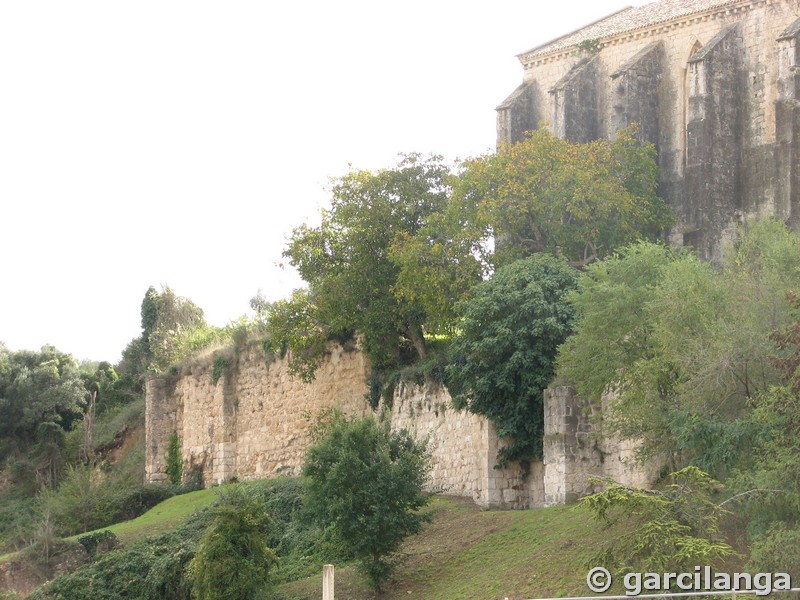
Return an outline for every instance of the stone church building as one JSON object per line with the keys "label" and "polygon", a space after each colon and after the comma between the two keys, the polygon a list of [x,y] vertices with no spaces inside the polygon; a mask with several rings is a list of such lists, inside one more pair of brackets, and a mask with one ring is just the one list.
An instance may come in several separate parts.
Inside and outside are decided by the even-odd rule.
{"label": "stone church building", "polygon": [[498,108],[498,145],[520,141],[527,131],[546,125],[557,135],[578,143],[615,135],[617,131],[636,121],[642,138],[656,145],[660,170],[660,193],[675,210],[678,222],[669,235],[673,245],[694,246],[702,257],[716,261],[720,255],[722,242],[733,234],[737,224],[762,215],[776,215],[796,229],[800,229],[800,8],[800,0],[663,0],[642,6],[626,8],[596,22],[518,55],[524,70],[523,82]]}

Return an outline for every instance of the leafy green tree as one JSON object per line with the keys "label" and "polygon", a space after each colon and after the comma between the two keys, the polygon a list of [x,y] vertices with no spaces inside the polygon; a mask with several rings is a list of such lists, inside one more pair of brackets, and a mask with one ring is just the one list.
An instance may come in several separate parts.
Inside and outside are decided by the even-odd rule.
{"label": "leafy green tree", "polygon": [[716,502],[714,496],[721,488],[720,484],[696,467],[688,467],[671,475],[671,483],[657,491],[631,488],[613,482],[603,491],[584,498],[580,504],[593,512],[595,517],[610,528],[621,522],[625,524],[622,531],[614,531],[609,537],[611,541],[591,559],[591,564],[628,572],[689,572],[697,565],[720,565],[724,559],[735,553],[720,531],[719,520],[729,512]]}
{"label": "leafy green tree", "polygon": [[267,329],[270,334],[264,348],[285,357],[289,353],[288,364],[290,371],[300,376],[303,381],[308,382],[313,380],[318,363],[324,355],[331,332],[327,324],[321,320],[319,308],[308,289],[294,290],[290,299],[278,301],[261,310],[266,312]]}
{"label": "leafy green tree", "polygon": [[800,432],[800,296],[795,292],[789,292],[787,303],[792,309],[792,321],[771,335],[776,347],[772,354],[772,362],[780,374],[780,382],[755,400],[754,418],[765,425],[766,434],[752,440],[751,449],[753,463],[750,468],[739,471],[732,479],[731,485],[738,493],[730,505],[749,520],[748,530],[752,541],[751,567],[761,572],[769,570],[787,572],[795,576],[800,576],[800,491],[800,449],[797,443]]}
{"label": "leafy green tree", "polygon": [[498,433],[507,443],[500,456],[501,464],[511,460],[528,461],[542,456],[543,426],[543,391],[553,379],[556,350],[570,332],[574,309],[567,301],[567,296],[575,287],[578,274],[566,261],[546,254],[541,254],[517,261],[498,270],[492,279],[475,287],[471,298],[458,306],[463,317],[460,323],[460,334],[452,342],[450,363],[447,368],[448,384],[456,406],[486,416],[496,424]]}
{"label": "leafy green tree", "polygon": [[[143,334],[148,334],[149,351],[152,358],[150,367],[158,371],[163,371],[182,357],[181,352],[181,347],[182,338],[195,329],[206,327],[203,311],[189,299],[177,295],[170,287],[166,286],[158,297],[152,300],[150,290],[147,297],[153,302],[157,303],[157,316],[151,331],[145,330]],[[152,309],[148,309],[147,318],[148,325],[152,318],[149,313]],[[143,305],[143,326],[145,323],[145,313]]]}
{"label": "leafy green tree", "polygon": [[631,242],[656,236],[674,221],[665,203],[656,193],[658,175],[653,145],[637,142],[634,129],[629,128],[620,132],[613,141],[603,139],[584,144],[574,144],[553,135],[546,129],[535,130],[526,140],[500,148],[497,152],[468,162],[455,187],[454,195],[462,205],[475,208],[469,220],[473,223],[471,235],[493,233],[497,243],[495,262],[502,265],[537,252],[548,252],[565,256],[576,266],[588,264]]}
{"label": "leafy green tree", "polygon": [[330,335],[339,335],[354,330],[363,336],[364,347],[374,366],[380,369],[396,363],[402,339],[411,343],[420,357],[425,358],[426,349],[423,331],[431,319],[424,302],[414,293],[399,293],[398,283],[402,270],[414,267],[407,261],[395,261],[402,251],[392,252],[393,243],[403,236],[416,237],[431,217],[445,210],[448,202],[448,168],[439,157],[424,158],[416,154],[404,155],[396,167],[375,172],[353,171],[333,181],[331,209],[323,212],[319,227],[301,226],[295,229],[284,255],[308,283],[318,317]]}
{"label": "leafy green tree", "polygon": [[57,423],[45,422],[37,427],[36,441],[32,453],[36,466],[38,478],[41,484],[49,488],[55,487],[63,474],[65,463],[62,453],[65,441],[65,435],[63,430]]}
{"label": "leafy green tree", "polygon": [[690,462],[721,476],[750,458],[751,441],[765,434],[766,424],[752,416],[750,407],[780,381],[778,373],[768,358],[772,353],[771,331],[790,320],[789,308],[783,299],[787,291],[800,285],[800,239],[779,223],[763,220],[742,231],[738,241],[726,249],[720,271],[688,254],[645,243],[632,246],[586,269],[573,300],[577,311],[575,334],[560,349],[559,376],[586,398],[599,403],[606,393],[611,399],[605,419],[611,430],[625,438],[641,440],[641,457],[666,454],[675,469]]}
{"label": "leafy green tree", "polygon": [[373,587],[379,589],[390,575],[392,566],[390,558],[406,537],[420,532],[428,517],[418,511],[429,501],[422,491],[431,465],[425,443],[415,441],[407,431],[391,432],[388,422],[378,423],[372,415],[359,419],[347,419],[338,413],[332,417],[322,437],[308,451],[304,471],[308,481],[304,500],[305,510],[312,520],[324,527],[330,527],[333,533],[357,559]]}
{"label": "leafy green tree", "polygon": [[466,235],[470,225],[463,220],[464,214],[460,212],[451,199],[446,210],[429,216],[424,226],[414,235],[404,231],[396,236],[390,247],[389,257],[399,270],[393,290],[399,301],[420,306],[426,315],[425,330],[437,334],[453,335],[458,327],[457,302],[466,297],[472,287],[481,281],[483,275],[489,274],[490,267],[482,241]]}
{"label": "leafy green tree", "polygon": [[47,422],[57,423],[65,430],[70,428],[73,421],[79,417],[87,397],[77,362],[72,356],[61,352],[51,346],[44,346],[40,352],[22,351],[10,352],[0,343],[0,412],[4,416],[0,421],[0,437],[14,438],[25,444],[33,442],[36,431],[40,424]]}
{"label": "leafy green tree", "polygon": [[150,344],[150,338],[155,330],[158,323],[162,305],[161,294],[152,286],[150,286],[144,296],[141,306],[141,321],[142,333],[141,337],[145,351],[149,357],[152,357],[152,352]]}
{"label": "leafy green tree", "polygon": [[187,573],[192,585],[193,597],[199,600],[247,600],[256,597],[257,593],[266,585],[270,568],[277,560],[277,556],[267,545],[267,538],[272,526],[272,521],[262,504],[242,490],[232,489],[225,491],[220,501],[213,509],[213,521],[200,540],[194,557],[188,565]]}

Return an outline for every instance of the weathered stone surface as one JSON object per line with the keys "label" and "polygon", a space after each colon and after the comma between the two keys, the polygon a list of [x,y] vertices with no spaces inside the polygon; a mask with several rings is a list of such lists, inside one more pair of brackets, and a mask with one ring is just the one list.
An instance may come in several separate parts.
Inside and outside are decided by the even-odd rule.
{"label": "weathered stone surface", "polygon": [[643,466],[635,462],[636,443],[628,440],[622,441],[604,432],[600,413],[602,409],[578,397],[571,387],[556,387],[545,390],[544,403],[545,412],[544,445],[544,505],[548,506],[572,503],[579,498],[597,491],[591,480],[595,478],[610,478],[625,485],[648,488],[653,484],[657,477],[660,464],[656,462]]}
{"label": "weathered stone surface", "polygon": [[[541,96],[533,109],[537,127],[542,115],[551,116],[548,125],[555,134],[581,143],[601,136],[610,137],[630,122],[639,122],[641,136],[657,145],[660,171],[660,193],[675,210],[679,220],[668,236],[671,243],[695,247],[700,255],[713,261],[719,260],[723,243],[734,235],[736,226],[761,215],[774,215],[800,229],[800,108],[800,25],[794,0],[664,0],[624,10],[518,57],[524,68],[523,83],[552,92]],[[525,132],[504,125],[511,120],[519,125],[527,122],[521,103],[498,106],[498,145],[521,139]]]}
{"label": "weathered stone surface", "polygon": [[[180,437],[185,469],[201,468],[207,484],[232,478],[249,479],[299,473],[311,440],[309,433],[315,417],[329,407],[337,407],[349,414],[361,415],[371,410],[367,401],[368,366],[362,353],[333,346],[317,372],[314,382],[306,384],[289,374],[286,361],[267,357],[258,343],[243,348],[237,356],[230,349],[225,355],[230,365],[214,385],[209,356],[186,366],[173,382],[153,377],[147,383],[146,436],[146,480],[153,482],[166,481],[166,455],[170,435],[176,431]],[[591,424],[580,403],[569,390],[557,389],[545,395],[546,427],[545,460],[532,464],[526,477],[518,464],[496,469],[501,442],[493,425],[485,418],[453,408],[450,395],[443,386],[431,382],[419,385],[402,382],[395,389],[391,405],[378,408],[388,412],[393,430],[406,429],[419,439],[428,439],[432,454],[431,490],[472,498],[478,504],[485,507],[524,508],[571,501],[590,491],[588,477],[611,475],[629,483],[649,481],[647,473],[640,475],[623,460],[632,455],[632,448],[606,441],[596,442]]]}

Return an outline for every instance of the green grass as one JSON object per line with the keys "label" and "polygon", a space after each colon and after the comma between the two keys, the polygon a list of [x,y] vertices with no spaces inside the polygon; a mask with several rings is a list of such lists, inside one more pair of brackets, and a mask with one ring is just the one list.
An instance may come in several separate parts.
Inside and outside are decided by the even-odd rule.
{"label": "green grass", "polygon": [[[217,498],[217,488],[209,488],[171,497],[134,519],[98,529],[93,531],[109,530],[113,532],[123,544],[127,545],[148,536],[171,530],[185,521],[195,512],[212,504]],[[0,563],[17,553],[12,552],[0,556]],[[90,532],[85,532],[64,539],[74,540]]]}
{"label": "green grass", "polygon": [[[98,529],[95,531],[108,530],[114,533],[125,546],[146,536],[161,533],[173,529],[182,523],[193,513],[212,504],[217,497],[217,488],[209,488],[171,497],[157,505],[145,513],[134,519]],[[85,532],[65,539],[74,540],[89,532]]]}
{"label": "green grass", "polygon": [[[422,534],[407,541],[403,548],[404,560],[397,568],[395,580],[385,591],[382,599],[422,598],[426,600],[511,599],[584,595],[590,594],[585,582],[588,562],[609,534],[584,509],[564,506],[523,511],[481,511],[468,500],[438,496],[431,505],[435,520]],[[336,596],[353,600],[371,600],[375,597],[352,566],[336,570]],[[318,598],[321,579],[321,575],[281,586],[279,590],[291,598]]]}
{"label": "green grass", "polygon": [[[627,525],[623,523],[616,525],[622,529],[608,530],[594,520],[587,510],[572,505],[521,511],[483,511],[466,498],[436,497],[427,509],[433,514],[433,521],[421,534],[407,540],[403,547],[394,579],[380,596],[381,600],[419,599],[432,600],[518,600],[540,598],[591,595],[585,580],[592,558],[612,536],[620,533]],[[195,511],[210,505],[217,497],[215,487],[170,498],[136,519],[109,527],[126,545],[150,535],[170,530],[186,520]],[[343,600],[375,600],[375,595],[352,565],[339,564],[336,571],[336,598]],[[277,586],[264,597],[298,600],[317,600],[320,596],[322,564],[317,575]],[[618,582],[608,593],[624,592]],[[734,570],[742,565],[729,565]]]}

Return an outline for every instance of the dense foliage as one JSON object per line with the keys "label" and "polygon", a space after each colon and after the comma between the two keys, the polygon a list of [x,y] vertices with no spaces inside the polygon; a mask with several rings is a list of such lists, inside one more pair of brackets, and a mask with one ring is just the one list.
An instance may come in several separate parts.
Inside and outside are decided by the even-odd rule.
{"label": "dense foliage", "polygon": [[721,566],[724,559],[734,554],[733,548],[726,542],[720,531],[719,520],[728,513],[715,500],[714,495],[721,486],[696,467],[688,467],[670,476],[670,483],[657,491],[643,490],[612,483],[604,490],[583,499],[580,503],[593,511],[595,516],[610,528],[620,522],[625,523],[624,532],[611,534],[609,542],[591,560],[591,564],[627,572],[690,572],[697,565]]}
{"label": "dense foliage", "polygon": [[576,287],[577,273],[565,260],[542,254],[517,261],[498,270],[492,279],[475,287],[470,298],[458,306],[463,318],[460,323],[461,333],[452,341],[450,362],[447,368],[447,381],[457,406],[488,417],[496,424],[498,434],[508,442],[500,456],[500,461],[541,459],[543,438],[543,392],[553,378],[556,350],[570,332],[574,309],[567,301],[568,294]]}
{"label": "dense foliage", "polygon": [[51,346],[44,346],[40,352],[24,351],[11,352],[0,342],[0,412],[4,416],[0,421],[0,443],[4,442],[5,448],[0,447],[0,458],[7,453],[10,445],[15,442],[28,443],[33,440],[40,425],[46,422],[54,423],[65,430],[69,429],[73,421],[80,416],[88,396],[77,361],[72,356],[59,351]]}
{"label": "dense foliage", "polygon": [[635,128],[620,131],[613,141],[602,139],[580,145],[556,137],[546,129],[535,130],[526,140],[501,148],[495,153],[469,161],[455,186],[455,197],[463,207],[475,207],[466,234],[494,235],[497,243],[496,264],[507,264],[519,258],[541,252],[563,255],[574,265],[586,265],[635,240],[652,239],[673,223],[673,217],[665,203],[656,193],[658,174],[653,146],[637,141]]}
{"label": "dense foliage", "polygon": [[800,352],[800,307],[796,299],[800,283],[800,237],[778,222],[763,219],[740,231],[737,241],[726,248],[722,264],[716,269],[691,255],[650,244],[633,245],[587,269],[572,300],[577,310],[576,332],[560,349],[559,376],[587,398],[606,405],[603,419],[611,432],[641,442],[641,457],[666,457],[673,466],[696,465],[727,481],[729,498],[717,496],[716,500],[746,522],[752,545],[752,569],[762,571],[776,570],[800,573],[800,553],[792,542],[800,536],[800,484],[798,435],[800,387],[797,383]]}
{"label": "dense foliage", "polygon": [[402,271],[409,266],[393,259],[392,245],[401,236],[415,237],[433,216],[444,211],[448,201],[448,168],[439,157],[426,158],[414,154],[403,156],[396,167],[375,172],[353,171],[333,181],[331,209],[322,213],[322,224],[316,227],[303,225],[295,229],[285,255],[309,284],[312,302],[327,335],[338,335],[356,331],[363,335],[363,345],[374,366],[382,368],[396,362],[400,339],[408,340],[423,359],[425,355],[424,327],[428,320],[424,304],[412,293],[400,293],[398,288]]}
{"label": "dense foliage", "polygon": [[392,572],[391,556],[399,547],[405,537],[420,532],[428,516],[418,511],[429,501],[423,491],[430,467],[430,459],[425,443],[416,441],[407,431],[391,432],[388,422],[380,423],[371,415],[361,419],[347,419],[336,413],[325,428],[323,436],[308,451],[304,471],[308,479],[305,501],[305,513],[322,527],[330,528],[332,533],[359,561],[362,569],[377,590]]}
{"label": "dense foliage", "polygon": [[[214,507],[197,512],[184,524],[169,532],[152,536],[97,558],[90,564],[75,572],[57,578],[31,596],[34,600],[53,599],[66,600],[92,598],[108,599],[124,597],[136,600],[185,600],[207,596],[218,598],[255,596],[263,599],[284,598],[270,590],[268,580],[280,582],[319,574],[320,565],[326,562],[342,563],[350,557],[318,527],[296,517],[303,504],[303,484],[297,479],[282,478],[226,486],[220,489],[220,497]],[[98,534],[83,541],[91,545],[107,536]]]}
{"label": "dense foliage", "polygon": [[267,545],[267,536],[273,524],[262,502],[235,487],[224,492],[220,500],[213,509],[213,520],[200,539],[193,558],[188,564],[187,575],[192,584],[192,595],[197,600],[249,600],[265,586],[270,568],[277,560],[277,556]]}
{"label": "dense foliage", "polygon": [[170,436],[167,450],[166,465],[166,472],[171,484],[176,485],[181,482],[183,474],[183,465],[181,451],[180,441],[176,432],[174,430]]}
{"label": "dense foliage", "polygon": [[742,232],[739,241],[727,249],[721,269],[716,270],[689,253],[678,253],[659,246],[645,243],[622,249],[618,254],[587,268],[572,299],[577,311],[575,334],[560,348],[559,373],[563,380],[575,386],[581,395],[598,403],[605,393],[613,393],[606,419],[614,431],[625,437],[643,440],[642,455],[667,454],[676,466],[691,462],[721,476],[745,458],[754,438],[762,437],[765,424],[751,418],[750,407],[780,381],[770,358],[776,351],[770,336],[776,328],[787,325],[791,316],[786,294],[800,285],[800,239],[779,223],[763,221]]}

